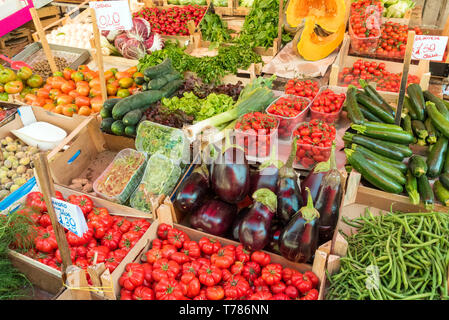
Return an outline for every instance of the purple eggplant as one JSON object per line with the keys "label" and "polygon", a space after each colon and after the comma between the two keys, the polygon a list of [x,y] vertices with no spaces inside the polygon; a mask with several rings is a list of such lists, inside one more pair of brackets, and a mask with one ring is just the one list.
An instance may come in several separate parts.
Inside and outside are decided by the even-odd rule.
{"label": "purple eggplant", "polygon": [[248,212],[242,220],[240,224],[239,233],[239,240],[247,250],[261,250],[267,245],[270,239],[270,233],[272,220],[276,213],[277,201],[276,195],[270,190],[266,188],[263,188],[256,191],[253,195],[254,203]]}
{"label": "purple eggplant", "polygon": [[308,196],[307,206],[302,207],[292,218],[286,227],[282,231],[279,240],[279,249],[283,257],[292,261],[302,263],[308,262],[315,252],[318,246],[319,232],[319,212],[314,208],[312,199],[310,189],[306,188]]}
{"label": "purple eggplant", "polygon": [[325,175],[322,180],[315,203],[315,207],[319,212],[320,216],[319,239],[319,245],[328,241],[331,240],[338,220],[339,212],[342,196],[341,179],[339,171],[336,166],[335,151],[335,142],[332,147],[330,158],[330,170]]}
{"label": "purple eggplant", "polygon": [[219,198],[224,201],[235,204],[243,200],[249,192],[250,186],[250,170],[244,151],[239,147],[234,145],[230,145],[228,136],[227,135],[225,149],[223,153],[220,153],[214,163],[212,171],[211,180],[212,189]]}
{"label": "purple eggplant", "polygon": [[305,190],[306,186],[309,188],[314,202],[315,203],[323,178],[327,173],[330,169],[330,157],[327,161],[319,162],[317,163],[307,176],[301,183],[302,190],[301,191],[303,204],[307,202],[308,194]]}
{"label": "purple eggplant", "polygon": [[239,241],[239,232],[240,224],[241,222],[248,212],[250,208],[249,207],[243,208],[245,209],[240,210],[236,218],[234,219],[233,224],[230,230],[230,236],[233,240],[238,241]]}
{"label": "purple eggplant", "polygon": [[279,174],[279,170],[283,165],[282,161],[276,159],[277,154],[275,145],[274,146],[269,159],[260,165],[258,169],[254,170],[251,170],[251,186],[249,194],[253,195],[252,194],[259,189],[264,188],[268,188],[276,194],[277,192],[277,186]]}
{"label": "purple eggplant", "polygon": [[283,228],[282,224],[278,223],[277,223],[273,221],[272,226],[270,232],[270,240],[266,248],[267,249],[277,254],[280,254],[279,247],[279,238]]}
{"label": "purple eggplant", "polygon": [[209,173],[206,166],[204,164],[194,169],[190,176],[181,183],[180,187],[173,204],[175,208],[179,211],[184,214],[196,211],[204,202],[206,198],[209,193]]}
{"label": "purple eggplant", "polygon": [[295,138],[292,144],[292,149],[289,157],[286,163],[281,168],[279,172],[277,199],[278,203],[277,210],[277,216],[284,225],[288,223],[293,215],[301,208],[303,204],[300,187],[298,184],[298,178],[293,166],[293,161],[296,156],[297,145],[296,143],[297,139]]}
{"label": "purple eggplant", "polygon": [[213,199],[207,201],[196,211],[191,215],[190,219],[190,223],[193,228],[199,230],[218,236],[224,236],[232,224],[237,214],[237,206],[217,199]]}

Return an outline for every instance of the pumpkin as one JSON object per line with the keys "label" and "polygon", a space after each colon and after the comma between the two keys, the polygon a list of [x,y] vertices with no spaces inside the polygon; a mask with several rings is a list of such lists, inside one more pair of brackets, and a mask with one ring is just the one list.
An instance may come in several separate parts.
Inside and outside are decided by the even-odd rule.
{"label": "pumpkin", "polygon": [[334,51],[341,43],[344,37],[346,24],[344,22],[335,33],[328,33],[317,25],[313,17],[309,17],[305,19],[305,23],[303,29],[298,32],[293,41],[294,41],[293,45],[297,48],[297,53],[303,57],[306,60],[314,61],[322,59],[326,57]]}
{"label": "pumpkin", "polygon": [[346,9],[345,0],[289,0],[286,11],[286,23],[290,29],[296,27],[302,22],[302,20],[307,17],[315,17],[315,23],[327,31],[334,33],[338,31],[342,23],[345,23]]}

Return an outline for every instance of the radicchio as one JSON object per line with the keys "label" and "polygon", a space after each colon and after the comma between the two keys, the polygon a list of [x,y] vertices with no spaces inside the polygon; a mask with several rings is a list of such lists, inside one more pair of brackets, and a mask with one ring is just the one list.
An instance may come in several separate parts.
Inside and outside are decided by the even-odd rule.
{"label": "radicchio", "polygon": [[122,48],[121,53],[125,58],[130,59],[140,59],[144,57],[146,53],[146,50],[144,45],[143,42],[133,38],[128,38],[128,40],[123,44]]}
{"label": "radicchio", "polygon": [[151,27],[150,23],[146,20],[142,18],[138,17],[132,19],[133,25],[132,29],[126,32],[130,38],[131,37],[132,37],[140,41],[144,41],[149,38],[149,37],[151,33]]}

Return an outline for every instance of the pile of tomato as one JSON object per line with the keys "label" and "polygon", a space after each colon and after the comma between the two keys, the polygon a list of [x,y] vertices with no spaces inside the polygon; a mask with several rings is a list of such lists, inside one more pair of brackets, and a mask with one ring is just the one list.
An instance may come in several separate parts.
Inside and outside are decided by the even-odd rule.
{"label": "pile of tomato", "polygon": [[331,89],[327,88],[320,93],[314,100],[311,105],[311,119],[318,119],[328,123],[334,123],[339,120],[340,111],[341,111],[346,97],[345,93],[337,94],[333,91]]}
{"label": "pile of tomato", "polygon": [[[352,68],[346,67],[339,73],[338,80],[339,84],[343,86],[353,85],[360,88],[359,79],[363,79],[369,82],[377,82],[376,90],[394,92],[399,92],[402,73],[391,73],[385,69],[386,67],[385,63],[378,63],[374,61],[364,61],[363,59],[359,59],[354,62]],[[421,82],[418,76],[409,74],[407,84],[416,83]]]}
{"label": "pile of tomato", "polygon": [[186,6],[180,6],[172,7],[167,9],[151,8],[146,7],[133,14],[134,17],[141,17],[148,21],[151,25],[151,31],[165,35],[190,35],[187,25],[187,21],[193,20],[196,27],[199,24],[207,8],[196,5],[188,5]]}
{"label": "pile of tomato", "polygon": [[329,160],[332,144],[336,136],[336,128],[332,125],[317,119],[301,124],[293,133],[293,138],[297,138],[297,143],[296,162],[303,166],[306,170],[312,168],[316,163]]}
{"label": "pile of tomato", "polygon": [[352,47],[357,53],[362,54],[374,53],[377,47],[380,34],[381,19],[383,7],[380,2],[362,1],[352,2],[351,9],[350,24],[349,33],[351,37],[351,43]]}
{"label": "pile of tomato", "polygon": [[383,10],[383,5],[381,1],[373,0],[356,0],[351,3],[350,14],[352,16],[359,15],[363,15],[368,7],[371,6],[375,6],[378,11],[382,14]]}
{"label": "pile of tomato", "polygon": [[403,58],[404,56],[407,43],[408,31],[414,30],[416,35],[422,35],[423,33],[419,26],[410,29],[407,25],[400,24],[396,22],[387,22],[381,26],[381,35],[376,52],[376,57],[387,58]]}
{"label": "pile of tomato", "polygon": [[[60,192],[56,190],[56,198],[78,205],[86,218],[88,229],[81,238],[71,231],[66,230],[66,236],[69,247],[72,263],[83,269],[94,263],[105,263],[106,268],[112,273],[149,227],[151,223],[144,219],[129,220],[123,217],[110,215],[107,208],[95,207],[91,199],[85,195],[70,195],[66,200]],[[55,235],[42,193],[38,192],[30,192],[26,198],[25,206],[18,213],[27,216],[34,222],[32,226],[33,231],[29,235],[30,239],[34,244],[34,248],[29,250],[25,254],[53,268],[60,270],[62,261]],[[26,239],[17,239],[16,247],[20,248]]]}
{"label": "pile of tomato", "polygon": [[[98,71],[93,71],[86,65],[80,65],[77,70],[66,68],[61,72],[57,72],[53,76],[48,78],[42,88],[36,90],[35,93],[29,93],[25,95],[25,102],[34,106],[39,106],[49,111],[68,116],[75,114],[86,116],[99,112],[102,107],[101,85]],[[124,71],[119,71],[115,68],[105,71],[105,78],[108,98],[124,98],[139,91],[140,87],[133,81],[137,77],[143,77],[143,73],[137,72],[137,67],[132,67]]]}
{"label": "pile of tomato", "polygon": [[311,80],[289,79],[287,83],[285,89],[285,93],[307,98],[311,100],[313,100],[320,88],[318,81],[312,80]]}
{"label": "pile of tomato", "polygon": [[270,154],[271,146],[271,140],[277,132],[278,124],[278,120],[272,115],[259,112],[250,112],[241,117],[236,123],[235,127],[236,131],[236,144],[243,147],[247,156],[258,157],[266,157]]}
{"label": "pile of tomato", "polygon": [[271,256],[262,251],[249,252],[242,246],[229,245],[223,246],[216,239],[204,237],[197,242],[191,240],[185,232],[165,224],[159,224],[157,231],[157,238],[152,241],[150,250],[145,253],[146,262],[142,263],[133,262],[126,265],[125,270],[118,281],[121,287],[120,300],[272,300],[318,300],[319,278],[311,271],[303,273],[290,268],[285,268],[280,264],[271,262]]}

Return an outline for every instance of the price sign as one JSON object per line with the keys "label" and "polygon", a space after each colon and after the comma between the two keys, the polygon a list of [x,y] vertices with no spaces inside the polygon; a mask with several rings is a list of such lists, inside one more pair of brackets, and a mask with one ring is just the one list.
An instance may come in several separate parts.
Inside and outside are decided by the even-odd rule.
{"label": "price sign", "polygon": [[133,27],[132,20],[132,16],[129,8],[128,1],[92,1],[94,2],[89,2],[89,6],[95,10],[97,20],[98,28],[101,30],[129,30]]}
{"label": "price sign", "polygon": [[412,58],[415,59],[421,60],[442,61],[445,51],[448,40],[447,36],[420,35],[415,35],[412,53]]}
{"label": "price sign", "polygon": [[58,221],[62,226],[75,234],[80,237],[88,230],[87,224],[83,213],[80,207],[71,203],[52,197],[52,201],[56,214]]}

